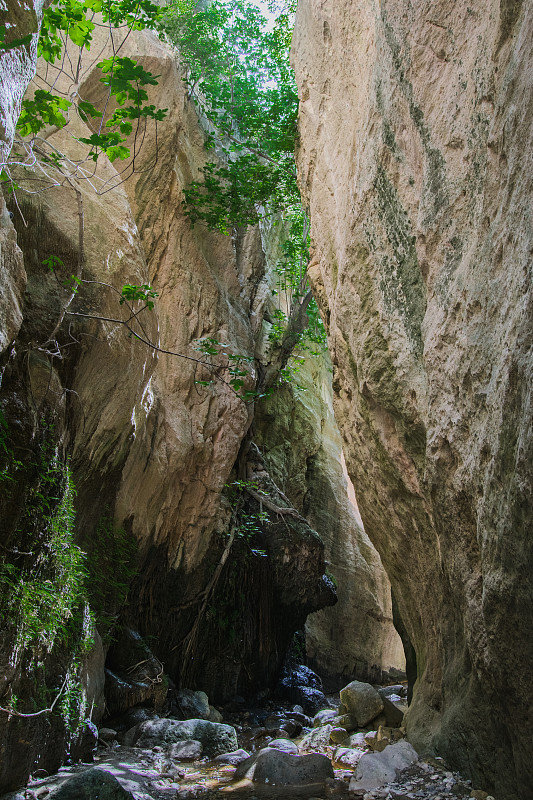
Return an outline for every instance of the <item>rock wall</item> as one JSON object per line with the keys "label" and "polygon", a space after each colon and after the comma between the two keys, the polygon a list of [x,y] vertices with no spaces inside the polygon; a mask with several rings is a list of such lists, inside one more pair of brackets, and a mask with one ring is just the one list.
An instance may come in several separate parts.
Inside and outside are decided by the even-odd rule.
{"label": "rock wall", "polygon": [[[324,576],[323,543],[303,519],[287,526],[273,515],[266,558],[252,557],[240,532],[235,506],[254,516],[254,499],[232,498],[224,488],[246,470],[247,435],[254,411],[228,386],[224,358],[219,359],[221,379],[206,387],[195,382],[212,376],[198,361],[197,339],[210,335],[224,344],[226,352],[252,357],[261,331],[262,303],[256,301],[257,286],[266,267],[258,228],[230,238],[191,226],[181,207],[182,188],[192,180],[207,157],[203,135],[172,53],[149,33],[130,35],[121,51],[160,77],[151,101],[169,112],[163,123],[143,134],[133,176],[103,159],[89,181],[72,178],[33,196],[18,192],[18,205],[9,201],[19,245],[6,211],[2,249],[6,310],[2,318],[2,443],[0,600],[7,609],[12,568],[30,577],[48,569],[50,546],[44,528],[28,527],[28,504],[43,491],[43,476],[53,472],[55,483],[44,487],[52,499],[64,484],[68,460],[76,493],[76,540],[87,555],[88,595],[104,635],[119,618],[150,639],[152,648],[174,681],[207,690],[214,701],[257,690],[275,681],[294,630],[302,626],[308,613],[334,601],[334,594]],[[87,695],[87,714],[101,687],[104,651],[98,636],[91,655],[79,659],[78,636],[37,649],[38,672],[29,648],[15,657],[16,629],[12,620],[5,618],[0,641],[1,704],[5,709],[16,695],[23,712],[43,707],[73,668]],[[0,791],[20,786],[32,769],[56,770],[67,755],[85,755],[58,717],[24,718],[0,712]],[[141,336],[159,347],[158,351],[132,336],[116,321],[125,311],[119,300],[123,284],[152,284],[158,293],[155,310],[143,312]],[[42,139],[75,160],[85,152],[73,137],[91,135],[84,122],[73,113],[65,129],[46,128]],[[106,91],[94,66],[83,74],[78,89],[83,98],[103,107]],[[82,260],[84,283],[65,312],[70,291],[62,284],[78,271]],[[247,597],[231,577],[238,570],[248,575]],[[227,562],[205,603],[205,591],[225,557]],[[21,184],[43,177],[38,170],[17,175]],[[52,256],[61,260],[53,274],[44,262]],[[133,580],[127,605],[121,609],[124,591]],[[230,552],[226,545],[232,532],[236,540]],[[256,603],[258,580],[265,590]],[[126,550],[131,563],[124,569]]]}
{"label": "rock wall", "polygon": [[531,217],[533,6],[520,2],[437,2],[300,0],[292,51],[301,101],[299,171],[302,190],[310,208],[315,251],[310,273],[327,322],[334,370],[335,410],[365,529],[377,549],[391,581],[401,625],[416,654],[417,677],[407,723],[410,738],[418,748],[435,749],[501,798],[530,798],[533,788],[530,755],[532,694],[529,667],[533,660],[531,569],[533,560],[530,518],[532,479],[531,324],[532,320],[531,263],[533,227]]}
{"label": "rock wall", "polygon": [[[213,377],[196,348],[198,338],[209,336],[224,344],[223,352],[254,358],[266,297],[256,295],[266,264],[258,228],[229,237],[191,226],[181,207],[182,192],[208,157],[195,109],[189,102],[173,54],[150,33],[130,35],[120,53],[136,59],[160,78],[150,101],[169,112],[156,133],[149,127],[139,138],[134,175],[131,164],[101,160],[89,180],[59,177],[47,166],[52,186],[38,194],[19,194],[9,202],[17,237],[6,212],[1,243],[7,304],[2,319],[0,514],[1,521],[0,601],[6,613],[0,638],[0,706],[10,708],[17,697],[22,713],[45,708],[62,685],[67,671],[86,696],[77,711],[100,722],[104,649],[98,635],[90,653],[73,621],[68,635],[17,650],[16,610],[8,600],[14,573],[28,581],[50,570],[49,524],[39,526],[38,514],[50,521],[71,479],[75,487],[76,541],[87,554],[87,595],[103,635],[123,622],[150,639],[152,649],[175,683],[206,690],[213,701],[255,692],[276,681],[294,630],[303,627],[307,614],[336,600],[324,573],[323,542],[299,515],[285,522],[275,513],[255,525],[257,555],[249,541],[247,523],[259,519],[258,501],[230,489],[236,479],[247,476],[254,403],[244,403],[230,387],[224,357],[216,358],[220,379],[207,386],[196,383]],[[94,741],[90,726],[72,736],[62,716],[19,717],[0,710],[0,792],[20,786],[33,769],[56,770],[67,756],[87,756]],[[155,343],[155,350],[116,322],[126,311],[119,301],[123,284],[153,285],[158,293],[155,309],[142,312],[141,339]],[[72,112],[68,127],[43,131],[43,142],[70,156],[71,166],[87,152],[73,137],[91,135],[85,123]],[[81,75],[79,95],[103,108],[106,92],[93,65]],[[64,285],[81,267],[84,283],[66,308],[71,290]],[[44,173],[37,168],[15,176],[31,190]],[[93,45],[103,59],[109,43],[95,41]],[[53,274],[44,262],[51,257],[58,259]],[[256,375],[253,368],[246,387],[254,387]],[[60,74],[56,88],[68,90]]]}
{"label": "rock wall", "polygon": [[261,405],[255,420],[255,440],[261,447],[270,473],[290,500],[320,533],[324,541],[328,570],[336,582],[338,599],[336,605],[309,615],[305,628],[307,663],[320,674],[327,689],[337,691],[353,679],[382,683],[402,676],[405,665],[402,643],[393,625],[390,585],[378,555],[363,529],[352,485],[346,473],[340,435],[334,419],[332,403],[331,368],[328,354],[319,350],[316,355],[307,353],[295,376],[297,386],[286,384]]}

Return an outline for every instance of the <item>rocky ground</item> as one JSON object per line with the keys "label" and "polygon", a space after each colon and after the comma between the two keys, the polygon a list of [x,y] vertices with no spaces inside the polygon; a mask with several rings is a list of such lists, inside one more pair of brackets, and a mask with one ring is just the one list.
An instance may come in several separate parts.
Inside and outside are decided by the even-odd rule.
{"label": "rocky ground", "polygon": [[[134,709],[114,721],[115,727],[101,728],[93,764],[78,764],[64,767],[54,776],[35,774],[26,789],[3,796],[3,800],[155,800],[235,797],[245,800],[298,797],[309,800],[317,798],[379,800],[494,800],[486,792],[472,788],[470,782],[448,768],[441,759],[420,759],[404,737],[400,723],[405,700],[395,692],[403,687],[380,689],[354,681],[337,696],[325,699],[327,706],[311,716],[308,711],[320,704],[320,690],[313,687],[308,696],[299,689],[304,705],[265,700],[260,707],[246,708],[241,698],[223,708],[221,713],[209,707],[206,695],[199,693],[198,713],[202,710],[219,720],[165,718],[143,709]],[[391,703],[399,712],[395,727],[386,726],[385,712],[391,713]],[[361,719],[371,717],[364,726],[356,723],[355,714]]]}

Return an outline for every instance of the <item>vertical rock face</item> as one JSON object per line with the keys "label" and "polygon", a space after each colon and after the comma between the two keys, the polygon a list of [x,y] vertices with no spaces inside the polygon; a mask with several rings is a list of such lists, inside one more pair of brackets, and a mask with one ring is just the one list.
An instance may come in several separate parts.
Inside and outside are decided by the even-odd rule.
{"label": "vertical rock face", "polygon": [[532,379],[531,199],[533,6],[520,2],[411,3],[405,0],[323,2],[303,0],[299,3],[293,53],[301,101],[299,169],[301,185],[311,211],[315,250],[310,272],[328,324],[335,373],[336,411],[364,525],[390,577],[402,626],[416,653],[417,679],[407,725],[414,745],[436,749],[503,798],[529,798],[533,789],[530,758],[532,692],[529,668],[533,660],[531,568],[533,563],[530,515],[532,495]]}
{"label": "vertical rock face", "polygon": [[263,404],[255,420],[256,440],[262,448],[269,471],[279,486],[322,536],[329,570],[337,585],[337,604],[308,616],[305,629],[308,664],[319,673],[327,687],[334,692],[355,678],[379,683],[391,677],[397,678],[405,667],[402,645],[392,621],[390,585],[377,553],[363,530],[350,480],[346,474],[340,435],[333,416],[330,365],[328,353],[306,356],[295,380],[301,389],[288,385],[281,387]]}
{"label": "vertical rock face", "polygon": [[[5,35],[3,39],[7,49],[0,49],[0,165],[4,165],[8,158],[12,145],[23,96],[35,72],[37,56],[37,45],[42,9],[42,0],[30,4],[17,0],[12,0],[8,8],[0,9],[0,25],[5,25]],[[0,353],[13,339],[22,323],[21,296],[25,287],[26,276],[20,251],[16,244],[16,236],[2,197],[0,199],[0,279],[3,290],[0,297]],[[13,45],[17,40],[26,39],[25,44]]]}
{"label": "vertical rock face", "polygon": [[[0,26],[5,26],[5,35],[1,41],[7,45],[0,50],[0,162],[5,162],[8,158],[14,138],[15,128],[20,112],[22,99],[29,83],[35,74],[37,55],[37,45],[43,5],[43,0],[35,0],[28,2],[21,0],[9,0],[9,4],[3,3],[0,12]],[[15,45],[18,40],[21,44]]]}
{"label": "vertical rock face", "polygon": [[[223,354],[219,359],[219,379],[206,386],[213,374],[202,365],[197,340],[208,336],[222,343],[224,351],[253,361],[265,302],[256,297],[266,266],[258,228],[230,237],[191,226],[182,207],[182,188],[196,177],[207,156],[197,115],[188,100],[173,54],[152,35],[137,32],[128,37],[120,53],[138,60],[159,79],[150,101],[169,112],[157,133],[147,129],[137,152],[135,173],[101,159],[90,181],[72,178],[35,195],[18,194],[23,220],[11,202],[18,243],[6,211],[0,229],[2,296],[2,363],[0,450],[0,606],[0,704],[5,709],[18,696],[20,710],[43,709],[64,682],[67,669],[83,694],[77,709],[83,716],[99,706],[104,653],[101,644],[87,654],[89,634],[80,649],[77,611],[66,637],[50,635],[37,646],[18,646],[22,604],[9,601],[24,583],[54,571],[49,540],[55,497],[75,485],[75,539],[87,554],[88,579],[84,589],[104,634],[119,616],[151,641],[153,650],[175,682],[206,690],[214,701],[250,693],[275,682],[293,632],[303,626],[307,614],[335,601],[334,593],[324,576],[323,541],[293,509],[286,522],[274,509],[256,553],[249,544],[247,523],[259,529],[260,503],[224,487],[247,474],[248,433],[254,410],[231,389]],[[88,755],[68,729],[77,722],[57,716],[15,717],[0,711],[0,793],[21,785],[33,769],[57,770],[69,751],[72,757]],[[153,285],[158,294],[154,310],[142,312],[142,340],[134,338],[117,322],[127,310],[119,301],[124,284]],[[91,133],[74,113],[65,129],[46,128],[42,140],[75,160],[88,154],[75,139]],[[79,91],[83,98],[103,108],[106,90],[94,65],[81,77]],[[84,282],[67,309],[69,276],[77,274],[82,251]],[[101,58],[110,42],[94,42]],[[59,530],[74,530],[71,514],[69,525],[62,518]],[[57,259],[54,274],[45,263],[50,257]],[[52,500],[38,504],[44,488]],[[252,372],[245,387],[253,389],[256,376]],[[63,588],[50,582],[57,595],[61,599]],[[19,182],[37,177],[25,171]],[[42,484],[52,472],[56,483]]]}

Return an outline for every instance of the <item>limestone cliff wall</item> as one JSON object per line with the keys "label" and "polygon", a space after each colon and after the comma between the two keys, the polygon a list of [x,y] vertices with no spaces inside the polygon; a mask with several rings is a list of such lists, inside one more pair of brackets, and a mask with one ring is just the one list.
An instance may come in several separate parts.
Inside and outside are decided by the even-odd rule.
{"label": "limestone cliff wall", "polygon": [[326,318],[334,368],[335,410],[344,441],[348,471],[356,487],[362,519],[390,577],[401,621],[416,653],[416,682],[408,722],[409,735],[417,747],[434,748],[502,798],[529,798],[533,789],[529,749],[532,699],[529,668],[533,660],[531,569],[533,560],[531,532],[532,466],[531,250],[533,7],[526,2],[427,2],[351,0],[300,0],[292,52],[301,96],[299,170],[302,189],[310,208],[315,251],[310,273]]}
{"label": "limestone cliff wall", "polygon": [[406,667],[401,641],[393,625],[390,584],[377,553],[363,529],[352,485],[346,473],[340,435],[334,417],[332,403],[331,368],[328,354],[319,349],[316,355],[307,353],[296,374],[295,385],[285,384],[261,405],[255,420],[255,440],[261,447],[270,473],[291,501],[321,534],[324,541],[328,570],[337,583],[337,605],[311,614],[306,621],[305,634],[308,663],[316,670],[331,691],[337,691],[353,679],[376,682],[398,679]]}
{"label": "limestone cliff wall", "polygon": [[[13,575],[48,577],[51,561],[48,528],[36,518],[54,507],[68,461],[75,485],[75,539],[87,554],[86,592],[104,635],[114,623],[127,623],[149,639],[165,670],[176,683],[206,690],[213,701],[256,691],[275,682],[293,632],[303,626],[308,613],[335,601],[334,594],[324,576],[323,542],[304,520],[284,522],[275,515],[257,529],[265,556],[254,554],[243,525],[259,513],[253,498],[239,496],[230,485],[246,471],[254,404],[245,402],[228,386],[223,354],[218,360],[220,380],[201,386],[213,374],[199,363],[198,338],[209,336],[225,345],[222,351],[253,359],[259,337],[265,298],[257,300],[258,285],[267,267],[258,228],[229,237],[191,226],[182,207],[182,190],[196,175],[208,156],[194,107],[188,101],[174,55],[150,33],[134,33],[120,50],[160,77],[150,101],[169,112],[156,131],[148,127],[136,140],[135,171],[130,163],[88,162],[68,181],[48,164],[16,175],[23,188],[47,188],[37,193],[20,191],[3,215],[1,230],[3,296],[1,369],[0,598],[5,615],[0,636],[0,697],[4,710],[16,695],[23,710],[43,709],[71,671],[73,686],[86,694],[83,716],[101,720],[104,648],[97,635],[91,653],[81,654],[77,621],[52,645],[15,648],[17,611],[8,600]],[[60,716],[19,717],[0,711],[0,792],[22,785],[32,769],[56,770],[66,757],[87,756],[92,734],[72,736]],[[125,318],[119,292],[124,284],[152,284],[158,293],[154,310],[142,312],[140,333],[145,342],[131,336],[116,320]],[[64,129],[46,128],[39,143],[41,157],[50,146],[69,156],[71,169],[87,152],[74,138],[91,134],[86,125],[73,111]],[[103,108],[107,96],[94,63],[82,75],[78,89],[82,97]],[[84,282],[68,307],[70,276],[80,271]],[[56,89],[71,92],[67,76],[57,75]],[[94,42],[103,59],[110,42]],[[43,483],[53,461],[54,485]],[[44,262],[51,257],[58,260],[53,274]],[[252,367],[246,388],[254,388],[256,373]],[[210,583],[221,566],[220,581]]]}

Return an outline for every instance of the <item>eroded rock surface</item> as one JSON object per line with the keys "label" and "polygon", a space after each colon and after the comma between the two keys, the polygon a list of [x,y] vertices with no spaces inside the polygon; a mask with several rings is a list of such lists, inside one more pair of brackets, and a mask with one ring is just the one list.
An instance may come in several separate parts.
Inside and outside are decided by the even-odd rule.
{"label": "eroded rock surface", "polygon": [[380,555],[391,582],[407,646],[415,648],[417,681],[406,724],[416,748],[436,748],[501,798],[529,798],[533,789],[530,756],[532,690],[529,669],[533,659],[531,571],[533,559],[529,519],[532,499],[531,196],[533,6],[523,2],[417,3],[395,0],[324,3],[317,0],[299,2],[293,52],[301,102],[299,168],[301,187],[310,208],[315,249],[310,274],[326,320],[334,368],[335,409],[365,529]]}

